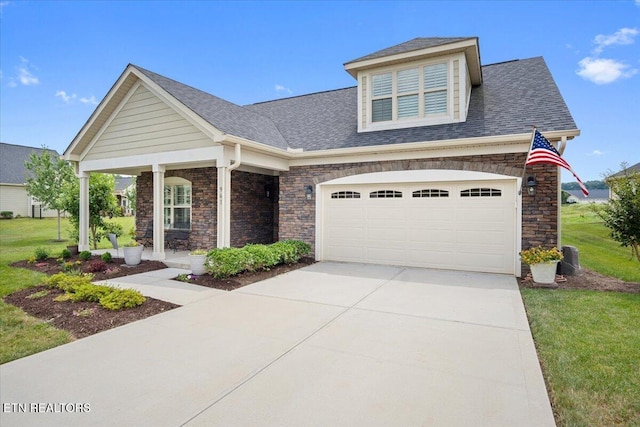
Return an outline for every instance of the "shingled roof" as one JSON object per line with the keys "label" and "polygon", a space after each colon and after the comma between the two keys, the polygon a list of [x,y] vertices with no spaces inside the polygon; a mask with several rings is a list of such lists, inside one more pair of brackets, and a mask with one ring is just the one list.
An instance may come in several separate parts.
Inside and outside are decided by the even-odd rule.
{"label": "shingled roof", "polygon": [[[134,67],[183,104],[222,132],[281,149],[293,148],[308,151],[434,141],[529,133],[533,124],[542,132],[578,129],[543,58],[536,57],[482,66],[483,84],[472,89],[466,122],[361,133],[357,133],[357,88],[353,87],[241,106],[139,67]],[[390,55],[390,49],[398,51],[455,42],[468,38],[431,38],[414,40],[371,54],[375,56]]]}
{"label": "shingled roof", "polygon": [[474,39],[476,37],[449,37],[445,38],[441,37],[432,37],[430,38],[416,38],[406,42],[390,47],[378,51],[356,59],[347,62],[345,65],[356,62],[380,58],[392,55],[430,48],[453,43],[465,40]]}
{"label": "shingled roof", "polygon": [[[44,149],[4,143],[0,143],[0,183],[5,184],[25,184],[28,176],[29,171],[24,165],[32,153],[40,155]],[[47,149],[45,150],[58,159],[59,155],[55,150]]]}
{"label": "shingled roof", "polygon": [[468,114],[466,122],[362,133],[357,133],[357,88],[355,87],[266,102],[250,105],[245,108],[270,118],[275,124],[290,146],[308,151],[393,144],[528,133],[531,129],[530,125],[535,124],[541,132],[560,130],[573,130],[577,127],[542,57],[526,59],[483,66],[484,83],[472,90]]}
{"label": "shingled roof", "polygon": [[287,149],[287,143],[271,120],[252,111],[220,98],[132,64],[137,69],[176,99],[222,132],[251,140],[282,149]]}

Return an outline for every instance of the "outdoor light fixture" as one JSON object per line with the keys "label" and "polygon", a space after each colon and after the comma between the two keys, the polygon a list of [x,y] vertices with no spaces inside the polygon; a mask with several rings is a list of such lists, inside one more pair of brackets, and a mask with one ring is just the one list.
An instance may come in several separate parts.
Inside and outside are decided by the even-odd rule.
{"label": "outdoor light fixture", "polygon": [[306,187],[305,185],[305,193],[307,201],[312,199],[313,192],[313,188],[311,185],[307,185]]}
{"label": "outdoor light fixture", "polygon": [[266,198],[271,199],[272,197],[272,186],[269,184],[268,184],[264,186],[264,189]]}
{"label": "outdoor light fixture", "polygon": [[527,176],[526,183],[527,191],[530,196],[534,196],[536,193],[536,189],[537,183],[534,175],[529,175],[531,176]]}

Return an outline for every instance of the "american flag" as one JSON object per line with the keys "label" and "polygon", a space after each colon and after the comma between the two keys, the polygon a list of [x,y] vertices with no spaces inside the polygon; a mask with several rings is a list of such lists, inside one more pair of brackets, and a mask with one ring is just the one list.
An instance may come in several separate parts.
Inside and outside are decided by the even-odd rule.
{"label": "american flag", "polygon": [[525,165],[540,164],[553,164],[564,168],[572,173],[579,185],[584,195],[588,196],[589,193],[586,187],[572,169],[570,165],[563,159],[555,148],[545,137],[541,135],[539,131],[535,130],[532,146],[526,161]]}

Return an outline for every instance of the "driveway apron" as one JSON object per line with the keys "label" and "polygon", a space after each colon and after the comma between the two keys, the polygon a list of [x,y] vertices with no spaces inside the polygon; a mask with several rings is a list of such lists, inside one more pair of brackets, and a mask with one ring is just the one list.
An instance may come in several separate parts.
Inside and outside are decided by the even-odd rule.
{"label": "driveway apron", "polygon": [[515,277],[510,276],[357,264],[319,263],[233,291],[204,294],[183,307],[0,366],[1,425],[6,426],[183,426],[327,425],[542,426],[555,424]]}

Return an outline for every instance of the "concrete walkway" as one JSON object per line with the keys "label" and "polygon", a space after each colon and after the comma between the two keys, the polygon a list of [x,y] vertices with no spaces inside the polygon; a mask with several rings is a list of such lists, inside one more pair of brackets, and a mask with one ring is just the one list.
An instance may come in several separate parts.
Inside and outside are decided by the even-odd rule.
{"label": "concrete walkway", "polygon": [[[180,308],[0,366],[0,396],[3,406],[0,422],[3,426],[240,426],[271,425],[364,426],[415,425],[446,426],[550,426],[555,424],[515,278],[507,276],[353,264],[320,263],[230,292],[203,291]],[[57,404],[49,407],[32,403]]]}

